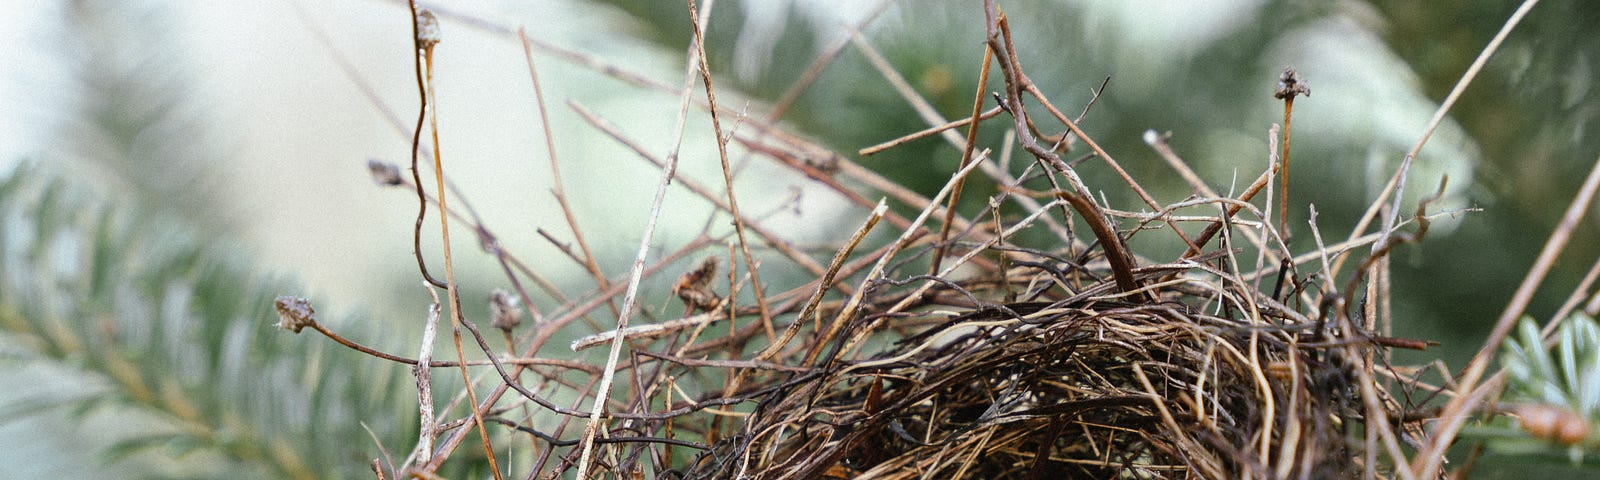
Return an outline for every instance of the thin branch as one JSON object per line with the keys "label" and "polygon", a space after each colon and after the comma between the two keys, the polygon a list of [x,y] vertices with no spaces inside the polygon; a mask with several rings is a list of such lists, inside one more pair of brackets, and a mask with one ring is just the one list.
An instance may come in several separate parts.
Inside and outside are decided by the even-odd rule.
{"label": "thin branch", "polygon": [[[903,249],[910,245],[914,237],[918,235],[923,225],[949,192],[954,189],[954,185],[968,174],[978,165],[984,163],[982,158],[956,173],[930,201],[912,223],[911,227],[906,229],[897,240],[887,246],[888,250],[880,255],[866,258],[876,258],[871,270],[867,273],[861,284],[835,317],[826,334],[817,343],[818,345],[830,342],[846,322],[853,318],[857,310],[861,306],[866,291],[871,283],[883,278],[885,269],[890,261]],[[758,361],[769,359],[779,351],[781,345],[775,344],[757,356]],[[856,336],[864,335],[867,330],[863,329]],[[984,151],[979,157],[986,157],[988,152]]]}
{"label": "thin branch", "polygon": [[[569,101],[568,105],[586,121],[606,135],[632,150],[637,156],[664,170],[668,164],[654,156],[626,136],[612,124],[598,117],[592,112],[575,101]],[[822,275],[825,271],[824,267],[809,257],[795,249],[791,244],[751,219],[746,218],[742,221],[748,228],[772,247],[814,275]],[[724,211],[730,211],[727,203],[707,188],[689,178],[679,177],[675,179],[677,183]],[[849,288],[842,285],[838,288]]]}
{"label": "thin branch", "polygon": [[[887,208],[881,200],[872,214],[851,237],[830,263],[827,273],[822,277],[817,289],[795,320],[785,331],[782,336],[771,344],[780,348],[790,340],[798,331],[800,326],[806,323],[809,317],[817,311],[817,307],[830,284],[834,283],[840,267],[854,249],[874,227]],[[813,343],[802,364],[810,365],[823,344],[836,333],[841,323],[836,321],[829,328],[827,332],[820,332],[819,341]],[[777,351],[770,347],[768,351]]]}
{"label": "thin branch", "polygon": [[[541,124],[551,171],[552,192],[582,254],[581,263],[599,287],[603,289],[609,286],[607,278],[600,270],[595,256],[587,243],[565,195],[556,149],[542,89],[529,42],[523,30],[519,28],[517,34],[521,42],[535,95],[537,108],[541,118]],[[614,314],[619,315],[618,308],[615,304],[608,304]]]}
{"label": "thin branch", "polygon": [[1417,472],[1417,478],[1433,478],[1442,465],[1440,460],[1432,457],[1441,455],[1455,437],[1457,431],[1469,416],[1469,410],[1476,407],[1467,400],[1483,396],[1475,390],[1491,359],[1531,302],[1533,295],[1553,266],[1570,239],[1579,222],[1583,219],[1600,187],[1600,158],[1597,158],[1589,174],[1569,205],[1560,222],[1548,238],[1537,259],[1508,303],[1484,343],[1459,378],[1455,390],[1459,394],[1446,405],[1440,415],[1440,422],[1425,445],[1414,458],[1413,471]]}
{"label": "thin branch", "polygon": [[728,210],[733,217],[733,223],[738,245],[741,251],[746,269],[750,275],[753,293],[760,313],[761,323],[771,326],[771,315],[759,273],[759,265],[754,259],[750,249],[735,193],[727,149],[728,138],[724,136],[716,104],[715,89],[705,52],[704,37],[704,25],[708,22],[712,0],[707,0],[706,13],[702,16],[697,12],[694,0],[687,0],[694,35],[693,44],[696,54],[691,58],[698,61],[698,69],[705,94],[718,150],[720,165],[723,176]]}
{"label": "thin branch", "polygon": [[[1001,30],[1007,29],[1005,17],[997,13],[992,0],[985,1],[989,45],[991,49],[1007,54],[999,62],[1002,73],[1006,80],[1006,97],[1002,104],[1014,117],[1019,143],[1042,163],[1059,171],[1068,180],[1070,188],[1056,190],[1055,194],[1074,208],[1089,224],[1104,248],[1119,287],[1123,291],[1139,290],[1139,285],[1131,273],[1136,264],[1127,252],[1121,238],[1107,221],[1100,207],[1093,199],[1093,195],[1073,169],[1060,159],[1055,153],[1040,146],[1026,127],[1027,115],[1021,97],[1024,79],[1019,71],[1020,67],[1010,46],[1002,44]],[[1075,133],[1099,153],[1105,154],[1069,121]]]}
{"label": "thin branch", "polygon": [[419,349],[418,364],[412,367],[412,372],[415,377],[418,391],[419,419],[420,426],[418,443],[415,449],[418,461],[425,463],[430,461],[434,443],[437,437],[437,427],[432,396],[431,369],[425,366],[431,362],[434,339],[438,321],[440,306],[437,296],[432,287],[428,286],[429,293],[434,297],[434,302],[430,305]]}
{"label": "thin branch", "polygon": [[[1524,0],[1459,79],[1445,99],[1437,109],[1415,145],[1402,159],[1402,163],[1351,231],[1351,238],[1361,235],[1380,211],[1386,202],[1392,198],[1394,203],[1389,216],[1385,220],[1383,230],[1386,234],[1392,230],[1399,214],[1399,203],[1403,198],[1404,184],[1412,163],[1463,92],[1475,78],[1477,74],[1513,29],[1538,2],[1538,0]],[[1339,267],[1347,257],[1341,257],[1334,267],[1334,273],[1339,272]],[[1381,247],[1381,243],[1375,244],[1373,248]]]}
{"label": "thin branch", "polygon": [[604,343],[612,342],[619,336],[629,340],[658,337],[674,333],[686,328],[705,325],[728,317],[725,311],[718,308],[699,314],[683,318],[656,323],[629,327],[623,329],[613,330],[585,336],[572,341],[571,346],[572,350],[579,351]]}
{"label": "thin branch", "polygon": [[[434,49],[441,39],[437,20],[431,12],[418,9],[414,0],[411,5],[416,54],[420,54],[425,67],[424,97],[434,104],[433,108],[423,108],[423,113],[429,121],[433,147],[437,198],[443,211],[447,204],[437,118],[437,104],[433,101],[436,90],[433,75],[433,61]],[[446,285],[451,305],[454,346],[467,395],[472,405],[477,405],[472,379],[467,369],[459,331],[462,321],[461,304],[454,274],[447,215],[440,215],[442,245],[446,271]],[[473,408],[472,416],[490,466],[497,480],[501,478],[496,458],[480,410]],[[437,282],[428,277],[424,265],[423,276],[431,283]],[[420,265],[421,256],[420,249],[417,253]],[[419,214],[418,226],[422,219]]]}
{"label": "thin branch", "polygon": [[[661,210],[667,188],[675,174],[678,156],[674,154],[668,157],[668,163],[659,180],[637,253],[630,271],[630,276],[621,311],[618,315],[617,327],[619,331],[627,328],[634,305],[645,262]],[[586,479],[594,444],[601,422],[600,418],[609,395],[624,337],[616,336],[612,340],[607,359],[583,436],[583,445],[578,465],[577,478]],[[692,65],[698,61],[704,71],[703,46],[700,39],[700,25],[704,20],[696,17],[693,0],[689,0],[691,16],[695,32],[695,48],[691,49],[688,63]],[[683,94],[686,102],[681,106],[677,130],[680,136],[685,120],[683,114],[687,107],[688,92],[686,88]],[[713,0],[708,0],[705,14],[709,16]],[[717,132],[719,145],[723,143],[719,127]],[[731,209],[737,217],[737,205],[730,205]],[[706,90],[710,92],[709,77]],[[730,187],[729,196],[732,203],[732,192]],[[724,167],[726,167],[726,158],[724,150]]]}
{"label": "thin branch", "polygon": [[[980,118],[993,56],[993,50],[985,45],[981,72],[979,78],[979,83],[974,100],[964,147],[959,166],[964,169],[971,161],[976,139],[978,126],[981,122]],[[965,182],[965,178],[957,183],[949,198],[944,217],[935,246],[935,253],[931,260],[930,274],[938,272],[940,264],[945,254],[951,225]]]}
{"label": "thin branch", "polygon": [[[1197,192],[1206,197],[1219,197],[1221,196],[1199,177],[1182,158],[1175,153],[1168,142],[1169,137],[1148,129],[1142,139],[1154,150]],[[1236,198],[1243,202],[1248,202],[1267,185],[1276,170],[1276,163],[1269,162],[1268,168]],[[1220,220],[1209,225],[1194,241],[1194,245],[1185,252],[1185,258],[1201,254],[1203,248],[1216,234],[1223,224]],[[1254,230],[1246,229],[1243,232],[1251,243],[1261,249],[1265,249],[1265,243]],[[1239,212],[1244,206],[1236,204],[1228,207],[1226,215],[1231,217]],[[1269,143],[1275,143],[1278,138],[1278,128],[1274,125],[1269,131]],[[1276,145],[1269,145],[1269,155],[1274,153]]]}
{"label": "thin branch", "polygon": [[1282,133],[1282,150],[1280,156],[1282,167],[1281,189],[1279,215],[1280,213],[1279,235],[1287,239],[1290,235],[1288,219],[1289,205],[1290,151],[1292,108],[1295,98],[1302,94],[1310,97],[1310,88],[1294,69],[1290,68],[1281,73],[1278,87],[1273,96],[1284,101],[1284,117]]}
{"label": "thin branch", "polygon": [[[858,150],[858,154],[862,156],[870,156],[906,143],[957,128],[969,125],[974,121],[974,117],[969,117],[936,125],[923,130],[875,145]],[[983,111],[975,118],[982,120],[991,118],[1003,112],[1003,108],[995,107],[988,110]]]}

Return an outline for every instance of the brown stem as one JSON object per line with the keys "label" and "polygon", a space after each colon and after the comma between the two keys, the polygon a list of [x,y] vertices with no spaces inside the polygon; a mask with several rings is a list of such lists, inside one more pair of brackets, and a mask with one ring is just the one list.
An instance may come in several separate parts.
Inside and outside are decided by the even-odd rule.
{"label": "brown stem", "polygon": [[[994,50],[986,47],[983,60],[978,87],[976,92],[962,156],[958,170],[965,169],[971,161],[975,145],[977,130],[982,112],[982,106]],[[931,262],[930,275],[935,275],[939,272],[941,263],[946,251],[948,237],[955,210],[960,198],[966,178],[962,177],[956,184],[948,201],[943,222],[940,229],[938,240],[935,244],[936,251]]]}
{"label": "brown stem", "polygon": [[999,62],[1006,86],[1006,97],[1002,105],[1013,117],[1019,143],[1042,164],[1058,171],[1067,179],[1069,188],[1055,190],[1057,197],[1069,203],[1090,226],[1093,232],[1104,248],[1119,290],[1126,292],[1136,290],[1140,287],[1132,272],[1136,265],[1123,247],[1123,242],[1113,226],[1108,223],[1101,207],[1094,202],[1092,193],[1073,169],[1052,151],[1040,146],[1027,127],[1027,115],[1021,95],[1024,81],[1014,51],[1009,44],[1002,44],[1002,29],[1009,29],[1004,13],[998,13],[992,0],[986,0],[985,4],[988,23],[988,44],[993,51],[1007,54]]}

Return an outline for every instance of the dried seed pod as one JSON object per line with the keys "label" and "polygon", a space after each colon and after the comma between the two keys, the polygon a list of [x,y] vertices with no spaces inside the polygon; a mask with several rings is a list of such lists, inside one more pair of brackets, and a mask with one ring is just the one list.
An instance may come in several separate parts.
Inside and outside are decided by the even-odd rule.
{"label": "dried seed pod", "polygon": [[1520,405],[1512,411],[1519,417],[1522,428],[1532,436],[1537,438],[1554,441],[1566,445],[1578,444],[1587,437],[1591,428],[1585,417],[1564,407],[1546,404]]}
{"label": "dried seed pod", "polygon": [[315,324],[314,310],[307,299],[301,297],[287,296],[275,297],[275,307],[280,319],[274,326],[288,330],[294,333],[298,333],[305,327]]}
{"label": "dried seed pod", "polygon": [[374,159],[370,159],[367,165],[370,173],[377,184],[384,186],[395,186],[403,184],[403,179],[398,165]]}
{"label": "dried seed pod", "polygon": [[502,290],[497,290],[490,294],[489,300],[491,315],[491,325],[506,332],[510,332],[521,323],[522,313],[519,307],[519,299]]}
{"label": "dried seed pod", "polygon": [[1296,70],[1292,68],[1286,68],[1281,75],[1278,85],[1274,93],[1274,97],[1278,99],[1291,99],[1298,95],[1310,96],[1311,92],[1308,84],[1301,78]]}
{"label": "dried seed pod", "polygon": [[672,291],[677,296],[692,310],[700,310],[709,311],[716,308],[721,301],[721,297],[710,288],[717,271],[718,262],[716,257],[707,257],[697,268],[681,275],[674,284]]}
{"label": "dried seed pod", "polygon": [[441,35],[438,21],[435,15],[431,11],[424,9],[417,14],[416,25],[416,42],[418,47],[424,49],[430,49],[441,41]]}

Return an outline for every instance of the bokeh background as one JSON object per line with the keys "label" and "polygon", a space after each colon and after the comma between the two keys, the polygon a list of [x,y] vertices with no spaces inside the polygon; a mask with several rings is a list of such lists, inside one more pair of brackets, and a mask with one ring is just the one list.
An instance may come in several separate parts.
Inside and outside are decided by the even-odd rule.
{"label": "bokeh background", "polygon": [[[373,0],[231,2],[82,0],[12,4],[0,25],[0,173],[32,168],[96,199],[168,218],[207,248],[245,257],[249,275],[291,279],[293,294],[314,297],[324,319],[372,325],[375,344],[411,345],[427,303],[410,254],[415,197],[372,183],[367,161],[406,162],[416,107],[409,20],[403,3]],[[1309,251],[1306,203],[1315,203],[1324,235],[1342,238],[1410,147],[1445,94],[1517,5],[1513,2],[1232,0],[1126,2],[1004,1],[1030,75],[1057,104],[1076,111],[1109,76],[1109,85],[1083,126],[1166,203],[1190,193],[1141,140],[1147,129],[1171,134],[1174,147],[1220,190],[1243,186],[1264,168],[1268,126],[1282,118],[1271,92],[1283,67],[1297,68],[1314,92],[1295,104],[1292,195],[1296,250]],[[1406,191],[1411,202],[1449,175],[1448,197],[1435,210],[1481,209],[1440,221],[1428,240],[1395,256],[1396,335],[1441,342],[1425,353],[1402,353],[1402,362],[1437,358],[1459,367],[1479,344],[1600,151],[1600,97],[1594,94],[1600,3],[1549,0],[1533,10],[1466,93],[1421,156]],[[956,167],[961,152],[930,138],[864,158],[855,151],[928,126],[864,53],[869,45],[945,119],[968,115],[982,53],[982,12],[975,2],[724,1],[716,2],[706,40],[722,103],[762,118],[826,47],[857,35],[780,118],[785,127],[924,194],[934,193]],[[441,5],[445,41],[437,53],[438,105],[447,173],[503,243],[565,290],[581,295],[593,282],[538,232],[569,242],[572,236],[553,200],[549,158],[525,55],[514,31],[672,86],[682,85],[689,26],[682,2],[480,1]],[[670,148],[679,95],[628,83],[547,50],[535,50],[564,188],[606,274],[621,275],[636,249],[657,171],[582,121],[567,102],[593,110],[659,156]],[[45,399],[87,399],[119,393],[78,359],[40,354],[15,330],[6,334],[5,384],[28,386],[1,393],[0,463],[17,466],[20,478],[123,478],[140,475],[210,475],[242,459],[190,445],[106,455],[127,433],[160,427],[163,415],[127,416],[123,407],[60,401],[61,408],[36,408]],[[774,165],[754,161],[740,175],[742,206],[797,243],[821,251],[862,214],[811,182]],[[1589,221],[1529,312],[1549,316],[1600,250]],[[655,241],[657,255],[692,238],[712,217],[705,203],[677,190],[668,199],[669,220]],[[684,134],[683,176],[720,184],[709,120],[695,112]],[[481,299],[504,281],[492,259],[457,240],[467,298]],[[647,309],[668,305],[659,285],[642,297]],[[1107,186],[1111,201],[1136,209],[1128,192]],[[1088,169],[1090,185],[1117,185],[1105,172]],[[774,271],[775,286],[803,280]],[[997,143],[1002,132],[992,127],[982,141]],[[26,261],[9,248],[2,263]]]}

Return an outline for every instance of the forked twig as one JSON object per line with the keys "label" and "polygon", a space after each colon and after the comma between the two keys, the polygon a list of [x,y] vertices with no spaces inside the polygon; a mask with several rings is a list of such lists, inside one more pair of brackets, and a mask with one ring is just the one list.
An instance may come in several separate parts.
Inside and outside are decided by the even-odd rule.
{"label": "forked twig", "polygon": [[[1139,290],[1139,285],[1132,273],[1135,265],[1121,238],[1107,221],[1099,205],[1094,202],[1093,195],[1073,169],[1064,162],[1053,152],[1039,145],[1026,127],[1027,115],[1020,95],[1026,81],[1022,75],[1012,46],[1001,43],[1008,41],[1009,36],[1002,37],[1002,30],[1008,29],[1004,15],[998,13],[992,0],[985,0],[987,43],[993,51],[1005,53],[998,61],[1006,81],[1006,95],[1002,104],[1014,118],[1019,143],[1041,163],[1058,171],[1068,180],[1069,188],[1056,190],[1054,194],[1071,205],[1090,226],[1104,248],[1119,289],[1126,291]],[[1110,158],[1071,122],[1062,117],[1079,137],[1105,158]]]}
{"label": "forked twig", "polygon": [[[563,188],[563,183],[549,118],[541,85],[530,46],[525,32],[519,28],[517,34],[521,42],[534,91],[537,109],[540,115],[543,134],[551,171],[552,192],[582,254],[581,263],[601,289],[608,287],[608,280],[599,268],[597,261],[584,236],[569,204]],[[608,303],[614,314],[620,315],[617,305]]]}

